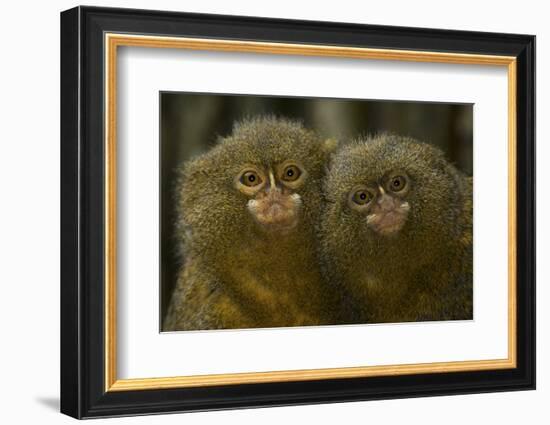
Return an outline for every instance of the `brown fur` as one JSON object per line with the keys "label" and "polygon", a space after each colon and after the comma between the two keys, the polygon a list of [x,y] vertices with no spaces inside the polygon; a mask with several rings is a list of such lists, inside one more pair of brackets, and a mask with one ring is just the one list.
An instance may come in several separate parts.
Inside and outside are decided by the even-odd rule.
{"label": "brown fur", "polygon": [[[343,148],[334,156],[326,181],[326,203],[319,231],[321,261],[328,281],[346,293],[348,314],[342,320],[352,323],[398,322],[411,321],[462,319],[472,319],[472,181],[447,162],[439,150],[427,144],[392,135],[384,134],[373,138],[360,140]],[[411,178],[410,189],[404,196],[410,207],[404,226],[392,235],[380,234],[367,225],[366,215],[349,207],[348,196],[353,186],[382,181],[385,175],[394,170],[403,170]]]}
{"label": "brown fur", "polygon": [[[317,264],[314,227],[321,208],[321,186],[325,164],[334,145],[323,140],[316,134],[297,123],[271,117],[262,117],[238,123],[230,136],[221,139],[211,151],[185,164],[178,188],[178,229],[184,261],[164,324],[164,330],[181,330],[270,327],[317,325],[333,323],[333,297],[330,286],[324,286]],[[247,209],[249,197],[235,189],[234,180],[245,164],[261,167],[274,167],[288,160],[300,161],[307,171],[307,180],[296,192],[302,197],[297,225],[287,232],[264,232]]]}

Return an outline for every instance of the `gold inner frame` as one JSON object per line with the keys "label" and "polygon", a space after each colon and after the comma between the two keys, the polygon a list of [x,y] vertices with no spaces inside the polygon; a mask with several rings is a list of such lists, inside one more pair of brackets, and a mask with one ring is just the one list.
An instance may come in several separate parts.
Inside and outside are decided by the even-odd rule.
{"label": "gold inner frame", "polygon": [[[397,375],[503,369],[516,368],[516,300],[516,128],[516,58],[512,56],[502,56],[348,47],[208,39],[167,37],[105,33],[105,41],[105,221],[105,391],[122,391],[241,384]],[[116,263],[116,144],[117,50],[118,46],[125,46],[256,53],[402,61],[501,66],[507,67],[508,77],[508,304],[508,357],[504,359],[463,361],[316,369],[257,372],[129,379],[118,379],[116,371]]]}

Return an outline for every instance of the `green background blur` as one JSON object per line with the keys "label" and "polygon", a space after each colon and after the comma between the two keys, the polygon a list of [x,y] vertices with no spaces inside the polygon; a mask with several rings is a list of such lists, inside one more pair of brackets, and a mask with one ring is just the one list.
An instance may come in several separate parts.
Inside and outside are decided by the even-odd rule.
{"label": "green background blur", "polygon": [[388,131],[411,137],[437,146],[445,152],[447,159],[468,175],[472,176],[473,164],[473,106],[469,104],[453,104],[424,102],[285,97],[241,95],[225,95],[197,93],[160,92],[160,100],[161,192],[161,238],[160,242],[161,250],[161,318],[164,316],[176,279],[177,271],[183,259],[178,258],[174,233],[174,178],[176,168],[189,159],[207,150],[215,144],[217,137],[230,134],[234,121],[258,115],[272,114],[300,120],[308,127],[314,129],[324,136],[338,139],[342,143],[357,136],[384,131]]}

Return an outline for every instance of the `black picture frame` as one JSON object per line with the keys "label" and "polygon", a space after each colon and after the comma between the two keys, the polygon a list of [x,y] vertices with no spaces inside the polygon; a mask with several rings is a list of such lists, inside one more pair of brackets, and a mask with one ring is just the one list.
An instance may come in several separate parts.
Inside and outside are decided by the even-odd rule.
{"label": "black picture frame", "polygon": [[[88,7],[77,7],[61,13],[61,413],[80,418],[320,403],[535,389],[535,37],[530,35],[474,32],[275,19]],[[105,391],[105,366],[104,313],[105,228],[104,205],[105,176],[104,149],[104,36],[106,32],[304,44],[512,56],[517,59],[517,153],[517,312],[517,368],[509,369],[285,382],[129,391]]]}

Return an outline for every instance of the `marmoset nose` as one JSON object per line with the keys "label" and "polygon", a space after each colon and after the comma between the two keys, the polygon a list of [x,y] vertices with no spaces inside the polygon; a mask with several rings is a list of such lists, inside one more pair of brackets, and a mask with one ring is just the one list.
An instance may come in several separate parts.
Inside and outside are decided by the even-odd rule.
{"label": "marmoset nose", "polygon": [[281,189],[276,186],[274,187],[270,187],[266,188],[266,198],[272,201],[277,201],[281,198],[282,194],[282,193]]}
{"label": "marmoset nose", "polygon": [[383,194],[378,197],[377,203],[384,212],[388,212],[394,209],[394,204],[393,200],[390,196],[386,194]]}
{"label": "marmoset nose", "polygon": [[265,193],[266,199],[270,200],[272,202],[279,202],[283,194],[281,189],[277,184],[275,179],[271,173],[270,174],[270,178],[266,188],[265,189]]}
{"label": "marmoset nose", "polygon": [[281,190],[275,178],[274,174],[270,170],[269,175],[269,181],[266,189],[268,193],[274,193],[281,192]]}

